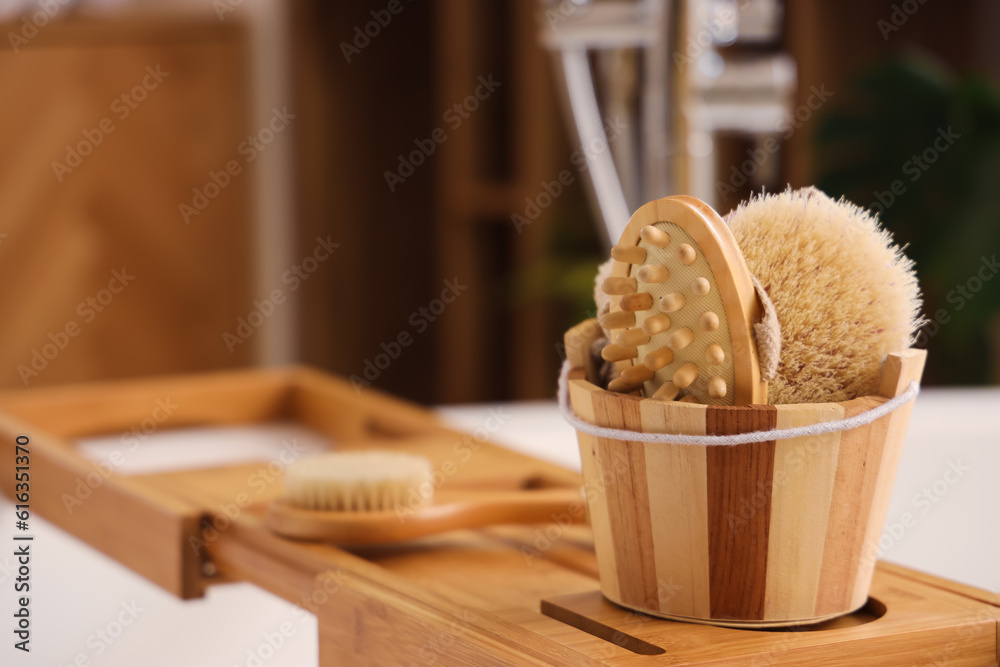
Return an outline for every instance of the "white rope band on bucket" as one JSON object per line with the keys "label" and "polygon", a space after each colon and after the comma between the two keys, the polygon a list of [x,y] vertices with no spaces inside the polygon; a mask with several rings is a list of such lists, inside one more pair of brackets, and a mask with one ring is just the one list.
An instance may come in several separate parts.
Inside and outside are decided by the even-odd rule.
{"label": "white rope band on bucket", "polygon": [[869,424],[890,413],[916,397],[920,391],[919,384],[912,380],[904,392],[880,405],[849,418],[812,424],[804,426],[728,435],[692,435],[657,433],[645,433],[636,431],[597,426],[581,419],[573,411],[569,401],[568,380],[570,365],[568,361],[563,364],[559,379],[559,405],[565,420],[579,431],[601,438],[635,442],[665,443],[683,445],[735,445],[795,438],[849,430]]}

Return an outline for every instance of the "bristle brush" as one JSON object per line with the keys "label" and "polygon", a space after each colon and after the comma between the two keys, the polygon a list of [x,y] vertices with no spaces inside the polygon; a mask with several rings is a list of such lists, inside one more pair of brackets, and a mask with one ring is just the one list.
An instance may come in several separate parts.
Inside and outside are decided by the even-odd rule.
{"label": "bristle brush", "polygon": [[750,268],[770,297],[781,325],[781,353],[776,376],[769,384],[769,401],[778,404],[840,401],[878,393],[882,363],[887,353],[907,349],[920,325],[921,300],[913,266],[874,215],[844,200],[834,201],[815,188],[758,196],[742,204],[725,218]]}
{"label": "bristle brush", "polygon": [[451,530],[475,528],[506,523],[580,522],[586,514],[579,489],[560,488],[533,490],[492,491],[459,489],[436,491],[430,461],[421,456],[392,451],[333,452],[296,461],[285,468],[285,496],[270,503],[267,521],[272,532],[295,539],[328,541],[340,544],[374,544],[410,540]]}

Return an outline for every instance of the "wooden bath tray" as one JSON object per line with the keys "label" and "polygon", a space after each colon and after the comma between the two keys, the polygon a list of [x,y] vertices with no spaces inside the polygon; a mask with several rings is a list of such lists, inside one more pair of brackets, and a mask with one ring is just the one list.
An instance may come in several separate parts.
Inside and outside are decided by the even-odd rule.
{"label": "wooden bath tray", "polygon": [[[296,421],[329,437],[338,448],[396,448],[429,456],[445,487],[537,488],[579,486],[579,475],[446,428],[426,411],[369,390],[358,395],[349,384],[308,369],[288,368],[0,393],[0,434],[8,444],[20,433],[31,437],[32,510],[181,598],[199,598],[208,586],[237,580],[251,582],[317,614],[321,665],[650,665],[910,665],[914,664],[997,665],[1000,627],[1000,596],[882,563],[877,567],[869,605],[852,615],[807,629],[772,631],[730,629],[660,620],[613,606],[600,596],[591,534],[586,526],[573,526],[556,516],[550,524],[453,532],[400,545],[361,549],[292,541],[276,536],[265,527],[266,504],[282,490],[279,482],[248,488],[248,480],[262,463],[134,476],[112,475],[69,515],[61,497],[98,468],[78,453],[74,438],[126,431],[148,417],[160,399],[178,406],[161,428]],[[6,495],[13,496],[13,456],[0,457],[0,483]]]}

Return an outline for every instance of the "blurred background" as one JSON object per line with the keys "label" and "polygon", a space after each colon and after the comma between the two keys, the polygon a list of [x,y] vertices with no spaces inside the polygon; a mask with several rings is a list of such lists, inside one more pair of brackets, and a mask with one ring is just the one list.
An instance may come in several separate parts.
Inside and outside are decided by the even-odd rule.
{"label": "blurred background", "polygon": [[753,192],[811,185],[877,211],[917,265],[929,320],[917,343],[930,349],[928,384],[983,384],[1000,380],[1000,281],[993,281],[1000,242],[1000,5],[990,1],[591,0],[374,0],[334,3],[317,0],[1,1],[0,58],[0,383],[7,388],[273,364],[306,363],[423,403],[543,398],[553,396],[564,329],[593,313],[592,275],[632,210],[651,198],[684,193],[701,197],[723,214]]}

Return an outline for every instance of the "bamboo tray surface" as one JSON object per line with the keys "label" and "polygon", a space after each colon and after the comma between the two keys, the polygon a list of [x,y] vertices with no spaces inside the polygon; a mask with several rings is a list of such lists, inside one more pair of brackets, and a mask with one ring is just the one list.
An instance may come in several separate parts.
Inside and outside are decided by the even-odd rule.
{"label": "bamboo tray surface", "polygon": [[[308,369],[292,368],[13,392],[0,395],[0,428],[9,442],[19,433],[31,434],[33,479],[49,480],[33,489],[32,510],[182,598],[200,597],[208,586],[246,580],[318,614],[322,665],[796,665],[804,664],[907,665],[946,659],[949,665],[997,665],[1000,597],[886,564],[877,566],[871,602],[858,613],[807,629],[768,631],[721,628],[656,619],[612,605],[601,596],[589,527],[553,524],[456,531],[403,544],[358,548],[290,541],[271,533],[265,525],[267,503],[280,494],[280,483],[250,488],[249,481],[262,463],[128,476],[113,475],[70,516],[59,496],[96,468],[71,443],[77,437],[124,432],[147,417],[156,399],[168,395],[179,406],[162,428],[296,421],[336,442],[337,449],[391,448],[426,455],[437,470],[452,470],[441,488],[575,488],[582,482],[576,474],[444,427],[425,411],[371,391],[356,395],[350,385]],[[11,461],[2,460],[0,485],[11,496]],[[226,516],[240,494],[247,494],[253,502]]]}

